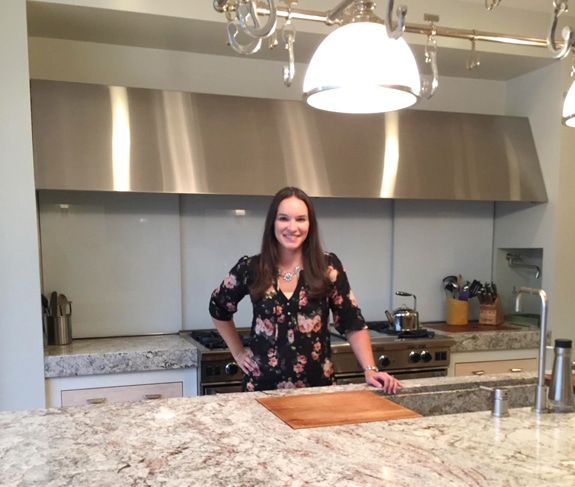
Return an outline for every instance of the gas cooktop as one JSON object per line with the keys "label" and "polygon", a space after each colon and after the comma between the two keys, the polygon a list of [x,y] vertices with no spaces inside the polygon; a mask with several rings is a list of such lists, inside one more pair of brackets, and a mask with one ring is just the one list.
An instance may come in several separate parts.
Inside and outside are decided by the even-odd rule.
{"label": "gas cooktop", "polygon": [[[442,335],[437,335],[434,331],[423,329],[411,331],[396,332],[388,321],[368,321],[367,324],[372,347],[377,350],[404,349],[416,347],[449,347],[454,344],[454,340]],[[345,337],[332,328],[331,338],[332,348],[335,352],[338,348],[345,346],[349,346]]]}
{"label": "gas cooktop", "polygon": [[370,336],[375,337],[383,335],[389,336],[401,339],[433,338],[436,332],[422,328],[417,330],[411,330],[399,331],[395,330],[389,321],[367,321],[366,323],[370,332]]}

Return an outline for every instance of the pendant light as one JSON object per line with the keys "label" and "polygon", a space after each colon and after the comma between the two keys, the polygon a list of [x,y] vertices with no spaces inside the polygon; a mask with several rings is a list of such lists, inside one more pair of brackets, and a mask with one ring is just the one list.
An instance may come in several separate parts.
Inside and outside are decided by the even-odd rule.
{"label": "pendant light", "polygon": [[304,100],[313,107],[323,110],[346,113],[377,113],[393,111],[408,107],[417,102],[420,96],[421,82],[416,61],[410,48],[402,37],[395,39],[389,37],[385,25],[379,22],[362,21],[350,23],[339,28],[327,36],[315,52],[309,65],[304,81]]}
{"label": "pendant light", "polygon": [[562,121],[563,124],[569,127],[575,127],[575,80],[571,85],[563,104]]}

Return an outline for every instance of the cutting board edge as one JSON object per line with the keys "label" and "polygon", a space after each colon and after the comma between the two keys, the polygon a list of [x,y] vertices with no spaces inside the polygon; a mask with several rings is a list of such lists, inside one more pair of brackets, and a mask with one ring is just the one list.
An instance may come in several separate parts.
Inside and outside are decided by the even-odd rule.
{"label": "cutting board edge", "polygon": [[[326,393],[271,396],[261,397],[256,398],[257,403],[258,402],[279,419],[293,429],[301,429],[317,427],[335,426],[353,424],[404,419],[412,419],[421,418],[422,415],[410,409],[393,402],[369,390],[363,390],[361,391],[339,391],[330,393]],[[324,399],[328,397],[333,400],[337,398],[341,398],[348,394],[369,399],[369,400],[381,403],[383,405],[392,405],[393,410],[385,412],[389,414],[398,413],[399,417],[367,417],[341,418],[331,421],[327,420],[322,417],[309,424],[302,424],[301,418],[292,418],[282,415],[282,411],[275,410],[275,403],[285,401],[289,402],[306,401],[312,400],[316,397],[320,397]],[[293,408],[284,408],[283,411],[288,410]]]}

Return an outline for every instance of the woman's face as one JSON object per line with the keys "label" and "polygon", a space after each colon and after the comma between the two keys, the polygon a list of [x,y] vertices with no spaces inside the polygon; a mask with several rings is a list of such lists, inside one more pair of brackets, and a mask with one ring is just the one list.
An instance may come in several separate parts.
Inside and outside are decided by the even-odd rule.
{"label": "woman's face", "polygon": [[303,201],[294,196],[291,196],[281,201],[278,207],[274,225],[274,230],[275,236],[280,246],[287,250],[291,251],[300,249],[308,234],[309,228],[309,219],[307,206]]}

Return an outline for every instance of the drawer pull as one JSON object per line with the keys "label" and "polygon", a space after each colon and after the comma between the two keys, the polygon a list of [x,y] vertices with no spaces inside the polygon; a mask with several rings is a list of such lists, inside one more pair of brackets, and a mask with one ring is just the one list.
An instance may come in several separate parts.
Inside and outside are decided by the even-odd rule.
{"label": "drawer pull", "polygon": [[521,368],[512,368],[511,367],[510,372],[515,373],[521,372],[524,370]]}
{"label": "drawer pull", "polygon": [[485,371],[483,370],[479,370],[475,371],[472,371],[472,374],[475,375],[484,375],[485,373]]}
{"label": "drawer pull", "polygon": [[90,404],[100,404],[105,402],[107,398],[103,397],[99,397],[101,398],[95,398],[87,399],[87,403]]}
{"label": "drawer pull", "polygon": [[158,393],[156,394],[145,394],[144,397],[147,400],[151,400],[160,399],[162,396],[163,395]]}

